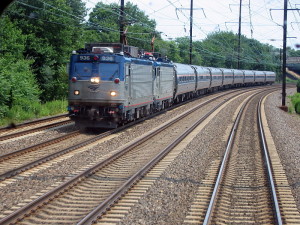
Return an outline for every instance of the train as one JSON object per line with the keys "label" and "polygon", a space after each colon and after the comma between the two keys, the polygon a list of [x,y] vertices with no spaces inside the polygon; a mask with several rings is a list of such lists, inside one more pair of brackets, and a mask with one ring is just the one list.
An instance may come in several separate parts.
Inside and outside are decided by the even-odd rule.
{"label": "train", "polygon": [[217,68],[177,63],[170,61],[167,57],[163,57],[158,53],[139,51],[137,47],[116,43],[90,43],[85,45],[85,49],[81,49],[72,52],[69,65],[69,85],[68,108],[70,119],[74,121],[77,126],[81,128],[106,128],[111,129],[154,113],[169,107],[174,104],[182,102],[213,91],[230,88],[257,85],[270,85],[274,83],[276,75],[273,71],[239,70],[235,69]]}

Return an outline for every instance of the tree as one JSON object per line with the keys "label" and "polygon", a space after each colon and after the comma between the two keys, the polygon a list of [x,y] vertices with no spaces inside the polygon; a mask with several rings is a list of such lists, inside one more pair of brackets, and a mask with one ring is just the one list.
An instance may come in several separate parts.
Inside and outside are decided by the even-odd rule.
{"label": "tree", "polygon": [[[5,12],[17,25],[26,37],[26,47],[24,53],[24,57],[28,58],[33,60],[32,68],[38,82],[42,90],[41,100],[46,101],[59,98],[63,98],[67,96],[67,79],[60,73],[62,65],[65,65],[68,60],[71,51],[80,47],[84,44],[84,29],[83,24],[86,13],[86,9],[84,3],[80,0],[25,0],[21,1],[17,1]],[[64,85],[59,84],[64,80]],[[59,95],[64,92],[63,96]]]}
{"label": "tree", "polygon": [[[216,33],[209,34],[206,39],[201,42],[197,49],[202,56],[203,60],[203,64],[207,66],[218,67],[233,68],[237,68],[238,55],[237,50],[238,46],[237,45],[238,35],[231,32],[214,32]],[[268,70],[275,71],[277,66],[277,60],[274,56],[275,48],[269,45],[260,43],[260,42],[254,39],[250,39],[243,35],[241,37],[240,67],[241,69],[264,70]]]}
{"label": "tree", "polygon": [[[137,46],[141,49],[150,50],[151,46],[150,45],[152,37],[155,35],[156,39],[160,40],[161,38],[159,33],[155,31],[156,23],[154,20],[149,19],[149,17],[135,5],[129,2],[127,2],[125,6],[124,19],[124,26],[126,30],[127,28],[126,36],[129,45]],[[100,2],[96,4],[96,5],[90,15],[88,26],[96,31],[96,37],[94,41],[103,42],[119,42],[119,22],[120,24],[119,15],[119,10],[120,6],[114,3],[108,5]]]}
{"label": "tree", "polygon": [[5,16],[0,19],[0,25],[3,29],[0,30],[0,41],[1,45],[0,56],[0,90],[1,88],[0,97],[0,119],[6,116],[9,110],[15,106],[18,106],[24,109],[30,105],[29,103],[32,102],[39,101],[39,97],[40,91],[36,82],[35,77],[30,67],[32,61],[23,58],[23,53],[25,50],[25,45],[27,36],[22,34],[22,32],[9,18]]}

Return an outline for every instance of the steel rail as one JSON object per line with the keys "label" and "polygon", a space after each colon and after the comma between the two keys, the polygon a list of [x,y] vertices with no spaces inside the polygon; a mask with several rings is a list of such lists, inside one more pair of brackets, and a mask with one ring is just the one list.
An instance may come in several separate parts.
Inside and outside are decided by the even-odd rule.
{"label": "steel rail", "polygon": [[19,155],[26,154],[27,152],[31,152],[33,151],[52,144],[57,143],[61,141],[77,135],[81,132],[78,131],[74,131],[72,132],[59,137],[54,138],[50,140],[37,144],[15,151],[2,155],[0,155],[0,162],[5,161],[3,160],[9,159],[13,157],[15,157]]}
{"label": "steel rail", "polygon": [[[101,218],[102,215],[115,203],[131,188],[141,179],[161,160],[177,145],[189,134],[201,123],[216,110],[228,100],[224,100],[197,121],[187,130],[182,134],[172,143],[164,149],[146,165],[139,171],[128,180],[112,194],[92,211],[85,217],[76,224],[81,225],[91,224],[95,223],[97,219]],[[238,94],[231,97],[232,98],[238,95]]]}
{"label": "steel rail", "polygon": [[262,122],[261,114],[261,110],[262,106],[261,103],[264,97],[266,96],[262,97],[261,98],[258,105],[257,110],[258,123],[260,134],[261,139],[261,143],[263,150],[265,161],[266,162],[265,164],[267,171],[269,184],[271,187],[271,194],[274,208],[276,221],[276,224],[281,225],[283,224],[280,209],[278,199],[277,197],[275,185],[273,177],[272,166],[270,159],[268,147],[266,141],[265,134]]}
{"label": "steel rail", "polygon": [[[179,116],[175,117],[171,121],[156,129],[151,132],[143,137],[141,137],[135,142],[127,145],[111,156],[98,163],[92,167],[84,171],[69,179],[69,180],[53,189],[26,205],[15,211],[11,214],[5,217],[0,220],[0,224],[10,224],[28,215],[33,212],[44,204],[47,204],[47,202],[51,201],[54,197],[59,195],[78,183],[86,177],[90,176],[98,170],[102,168],[120,157],[124,154],[145,141],[149,139],[156,134],[162,131],[184,117],[188,114],[217,99],[228,94],[228,93],[208,100],[192,108]],[[115,133],[118,129],[122,130],[126,128],[128,124],[114,130]],[[251,90],[242,92],[245,93],[251,91]],[[94,137],[95,140],[100,137]]]}
{"label": "steel rail", "polygon": [[38,119],[33,121],[26,122],[18,124],[5,127],[1,127],[0,130],[0,132],[3,132],[9,130],[17,129],[23,127],[25,127],[31,125],[38,124],[40,123],[49,121],[54,120],[59,118],[63,118],[68,116],[68,114],[61,114],[63,115],[58,115],[50,117]]}
{"label": "steel rail", "polygon": [[43,130],[48,129],[54,127],[60,126],[66,124],[74,122],[70,120],[66,120],[66,121],[59,122],[46,125],[40,127],[34,128],[28,130],[22,131],[15,133],[2,136],[0,136],[0,141],[6,140],[9,139],[16,137],[22,136],[27,134],[32,133]]}
{"label": "steel rail", "polygon": [[67,153],[78,149],[82,147],[97,141],[112,134],[116,132],[116,130],[112,130],[114,131],[108,131],[90,139],[75,145],[61,150],[39,159],[35,161],[19,167],[2,174],[0,174],[0,181],[16,175],[29,169],[39,165],[42,163],[43,163],[58,157]]}
{"label": "steel rail", "polygon": [[[230,135],[227,141],[227,145],[218,174],[214,188],[211,198],[205,217],[203,224],[203,225],[207,225],[210,224],[213,208],[214,208],[217,197],[220,187],[223,176],[228,158],[231,152],[232,147],[236,134],[237,128],[239,124],[242,115],[246,106],[250,101],[255,96],[264,92],[266,92],[266,90],[263,91],[259,92],[252,95],[242,106],[236,118],[233,126],[231,130]],[[269,90],[267,90],[267,91],[271,91]]]}
{"label": "steel rail", "polygon": [[[2,174],[0,174],[0,181],[9,178],[27,170],[42,163],[46,162],[69,152],[77,149],[84,146],[92,143],[111,134],[119,132],[129,127],[148,119],[158,115],[164,112],[165,111],[161,111],[154,114],[149,117],[142,118],[141,120],[135,121],[131,123],[127,124],[123,126],[110,131],[108,131],[88,140],[60,151],[44,157],[40,159],[35,161],[19,167]],[[206,104],[220,97],[222,97],[228,94],[235,93],[233,92],[237,92],[240,90],[236,90],[229,93],[223,94],[207,101],[200,105],[199,107],[201,107]],[[0,156],[0,160],[1,162],[1,158]],[[197,109],[192,109],[195,110]]]}
{"label": "steel rail", "polygon": [[188,129],[183,133],[175,140],[164,149],[149,162],[140,170],[135,174],[128,180],[117,190],[110,196],[105,200],[77,224],[78,225],[88,224],[92,224],[106,212],[108,208],[116,202],[136,183],[144,176],[160,161],[176,146],[186,137],[201,123],[215,111],[224,104],[228,100],[224,100],[203,116],[197,121]]}
{"label": "steel rail", "polygon": [[[231,93],[242,91],[234,96],[237,96],[254,90],[250,89],[248,90],[239,90],[228,93],[223,94],[208,100],[192,108],[181,115],[174,118],[169,122],[154,130],[148,134],[139,138],[135,143],[128,144],[113,155],[102,161],[92,167],[69,179],[69,180],[53,189],[26,205],[17,210],[11,214],[5,217],[0,220],[0,224],[9,224],[13,223],[18,220],[20,220],[24,217],[30,214],[54,198],[63,193],[89,176],[90,176],[97,171],[120,157],[124,154],[129,151],[133,148],[139,145],[161,131],[170,126],[176,122],[176,120],[180,120],[188,114],[217,99]],[[121,127],[114,130],[113,129],[113,133],[117,132],[117,130],[122,130],[128,127],[130,125],[128,124]],[[92,139],[96,139],[96,137]],[[224,100],[227,101],[227,99]]]}

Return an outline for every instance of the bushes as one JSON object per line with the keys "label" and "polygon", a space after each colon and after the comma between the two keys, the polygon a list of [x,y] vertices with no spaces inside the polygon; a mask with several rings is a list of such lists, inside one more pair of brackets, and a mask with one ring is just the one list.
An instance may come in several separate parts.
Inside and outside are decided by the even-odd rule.
{"label": "bushes", "polygon": [[11,57],[8,56],[4,57],[0,57],[0,87],[1,91],[0,96],[1,99],[0,104],[0,119],[7,116],[8,111],[14,107],[18,107],[22,108],[26,111],[28,106],[34,102],[39,102],[39,95],[40,91],[37,85],[33,74],[30,68],[30,61],[21,59],[15,60]]}
{"label": "bushes", "polygon": [[300,78],[297,82],[296,86],[297,88],[297,92],[300,93]]}
{"label": "bushes", "polygon": [[300,93],[297,93],[291,96],[289,96],[291,100],[291,101],[296,113],[300,114]]}

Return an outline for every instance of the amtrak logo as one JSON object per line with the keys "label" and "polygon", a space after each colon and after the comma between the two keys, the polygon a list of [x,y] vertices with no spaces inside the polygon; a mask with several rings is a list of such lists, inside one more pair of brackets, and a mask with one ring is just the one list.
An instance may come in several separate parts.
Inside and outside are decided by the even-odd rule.
{"label": "amtrak logo", "polygon": [[97,92],[97,89],[101,86],[97,85],[91,85],[87,87],[93,92]]}

